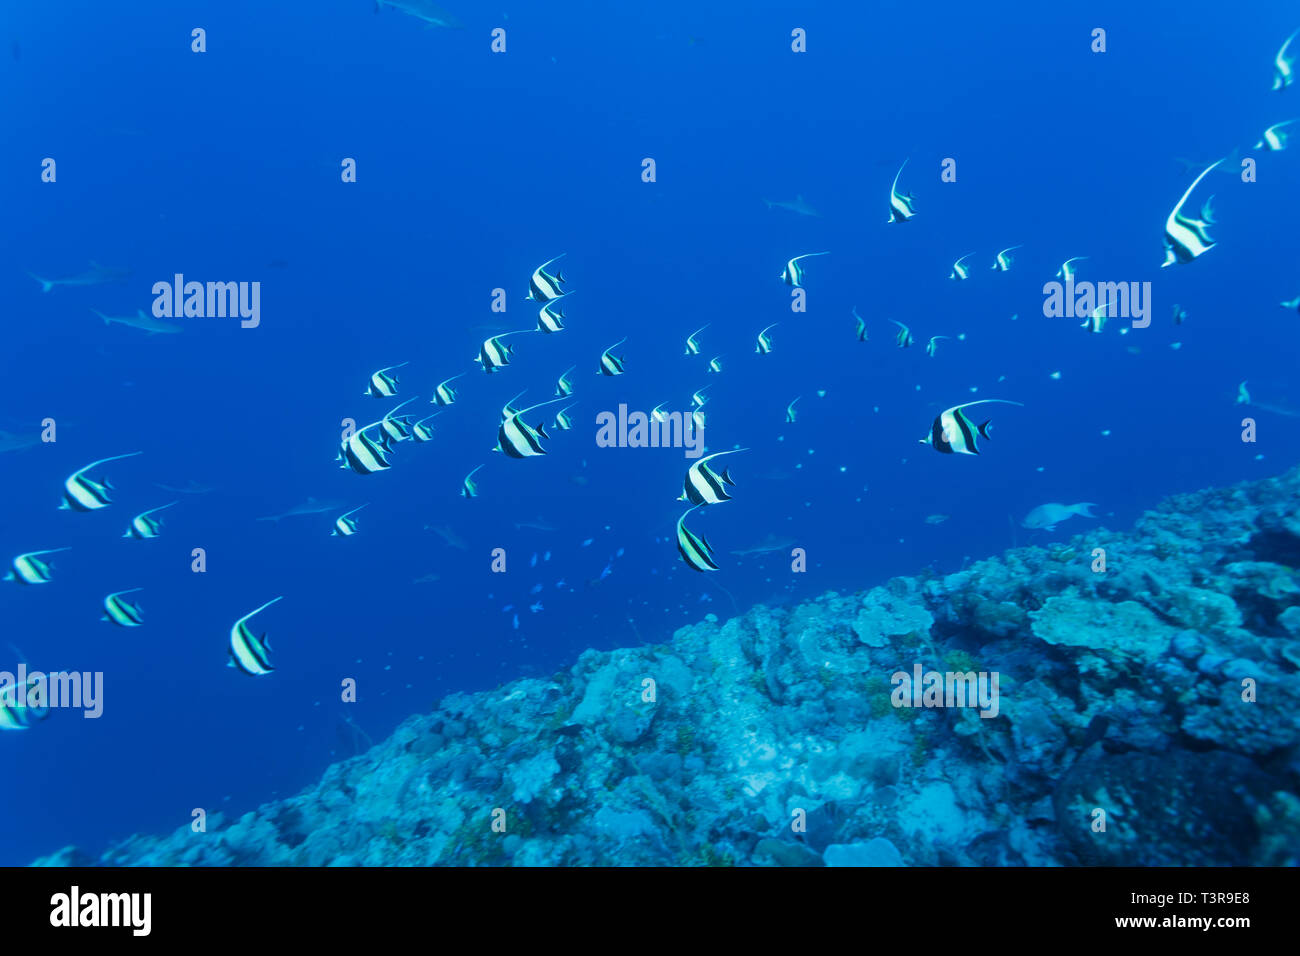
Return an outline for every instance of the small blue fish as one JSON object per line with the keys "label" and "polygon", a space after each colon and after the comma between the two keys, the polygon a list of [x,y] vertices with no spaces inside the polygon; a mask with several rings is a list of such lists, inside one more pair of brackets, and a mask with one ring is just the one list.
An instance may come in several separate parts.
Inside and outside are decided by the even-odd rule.
{"label": "small blue fish", "polygon": [[550,560],[552,555],[549,550],[544,553],[543,560],[544,562]]}
{"label": "small blue fish", "polygon": [[529,606],[532,613],[536,613],[541,611],[544,609],[541,602],[537,602]]}
{"label": "small blue fish", "polygon": [[616,551],[615,557],[622,557],[625,553],[625,549],[621,547]]}
{"label": "small blue fish", "polygon": [[536,583],[530,590],[530,594],[536,594],[541,592],[544,586],[540,583]]}
{"label": "small blue fish", "polygon": [[516,613],[513,617],[512,625],[514,629],[518,629],[520,625],[519,618]]}
{"label": "small blue fish", "polygon": [[582,542],[581,546],[584,547],[590,546],[595,539],[589,538]]}
{"label": "small blue fish", "polygon": [[599,576],[598,580],[603,580],[612,573],[612,565],[607,564]]}
{"label": "small blue fish", "polygon": [[556,589],[562,588],[566,586],[566,581],[562,579],[555,584]]}
{"label": "small blue fish", "polygon": [[514,604],[508,604],[502,608],[502,613],[508,613],[514,609]]}
{"label": "small blue fish", "polygon": [[530,567],[535,567],[538,561],[538,553],[533,553],[530,560]]}

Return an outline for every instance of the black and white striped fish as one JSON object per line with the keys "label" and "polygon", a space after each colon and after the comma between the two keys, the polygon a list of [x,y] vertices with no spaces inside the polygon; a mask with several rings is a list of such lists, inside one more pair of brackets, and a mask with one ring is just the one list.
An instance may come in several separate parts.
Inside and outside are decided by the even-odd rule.
{"label": "black and white striped fish", "polygon": [[27,730],[35,719],[43,719],[49,715],[49,709],[46,702],[40,699],[47,687],[46,678],[31,676],[27,679],[23,700],[19,699],[17,682],[5,685],[0,691],[0,730]]}
{"label": "black and white striped fish", "polygon": [[271,673],[274,669],[269,660],[270,646],[264,631],[260,638],[255,636],[247,624],[248,620],[267,608],[281,600],[282,596],[271,600],[237,620],[230,630],[229,666],[234,667],[251,676],[263,676]]}
{"label": "black and white striped fish", "polygon": [[1165,229],[1165,258],[1161,268],[1180,263],[1188,263],[1213,248],[1216,243],[1208,236],[1207,227],[1214,223],[1211,204],[1213,196],[1202,206],[1201,219],[1188,218],[1181,210],[1193,191],[1206,175],[1224,160],[1218,160],[1205,169],[1187,189],[1167,218]]}
{"label": "black and white striped fish", "polygon": [[786,423],[795,423],[797,419],[797,413],[794,406],[801,397],[802,396],[798,396],[793,400],[791,401],[787,407],[786,414]]}
{"label": "black and white striped fish", "polygon": [[570,404],[556,414],[554,426],[557,430],[571,430],[573,426],[572,418],[565,413],[575,405]]}
{"label": "black and white striped fish", "polygon": [[107,621],[122,627],[137,627],[142,625],[143,621],[141,608],[122,599],[121,595],[132,593],[142,590],[142,588],[133,588],[126,590],[111,593],[104,600],[104,612],[101,617],[101,621]]}
{"label": "black and white striped fish", "polygon": [[330,531],[331,536],[350,536],[356,533],[358,529],[357,520],[350,516],[369,505],[366,503],[341,515],[335,520],[333,529]]}
{"label": "black and white striped fish", "polygon": [[650,415],[651,420],[661,423],[667,421],[667,414],[662,409],[668,403],[664,402],[654,407],[651,412]]}
{"label": "black and white striped fish", "polygon": [[473,469],[463,480],[461,492],[462,497],[471,498],[478,496],[477,485],[473,480],[473,475],[484,466],[481,464]]}
{"label": "black and white striped fish", "polygon": [[1056,277],[1066,281],[1071,281],[1077,273],[1077,269],[1071,264],[1076,262],[1085,260],[1091,257],[1087,256],[1080,256],[1067,259],[1058,270]]}
{"label": "black and white striped fish", "polygon": [[100,509],[112,504],[108,492],[114,488],[107,478],[101,483],[86,477],[84,473],[98,466],[108,462],[136,456],[143,453],[137,452],[100,459],[79,469],[66,479],[65,484],[64,499],[58,510],[91,511]]}
{"label": "black and white striped fish", "polygon": [[1261,140],[1254,145],[1256,149],[1265,148],[1270,151],[1280,151],[1286,149],[1289,138],[1289,134],[1282,129],[1300,120],[1292,119],[1275,124],[1266,129]]}
{"label": "black and white striped fish", "polygon": [[1100,304],[1096,306],[1080,325],[1080,327],[1085,328],[1094,333],[1101,333],[1109,316],[1110,301]]}
{"label": "black and white striped fish", "polygon": [[1276,56],[1274,65],[1275,73],[1272,89],[1276,91],[1284,89],[1292,84],[1294,80],[1294,68],[1295,58],[1288,55],[1288,49],[1300,31],[1299,29],[1288,37]]}
{"label": "black and white striped fish", "polygon": [[715,453],[704,457],[695,462],[689,467],[685,476],[683,492],[677,500],[688,501],[696,505],[709,505],[731,500],[732,496],[727,493],[725,486],[735,486],[735,482],[731,479],[728,468],[720,475],[708,464],[710,460],[720,456],[747,450],[742,448]]}
{"label": "black and white striped fish", "polygon": [[435,413],[415,422],[411,427],[411,437],[416,442],[426,442],[431,440],[434,436],[434,428],[427,423],[442,413]]}
{"label": "black and white striped fish", "polygon": [[375,397],[394,397],[397,393],[399,381],[398,376],[387,374],[393,370],[403,367],[410,362],[404,362],[396,365],[380,369],[371,375],[365,395]]}
{"label": "black and white striped fish", "polygon": [[710,400],[702,394],[710,387],[712,383],[704,386],[692,394],[692,405],[698,408],[702,408]]}
{"label": "black and white striped fish", "polygon": [[566,294],[560,287],[566,281],[562,272],[552,275],[545,270],[565,255],[562,253],[538,267],[533,273],[529,282],[529,294],[525,297],[529,300],[545,303],[562,297]]}
{"label": "black and white striped fish", "polygon": [[155,513],[175,505],[176,501],[145,511],[133,518],[123,537],[146,539],[158,537],[161,532],[162,520],[149,517]]}
{"label": "black and white striped fish", "polygon": [[556,397],[565,397],[573,393],[573,384],[571,380],[568,376],[570,372],[574,370],[577,366],[571,366],[565,370],[557,380],[556,391]]}
{"label": "black and white striped fish", "polygon": [[800,260],[812,257],[828,255],[829,251],[796,256],[788,261],[781,274],[781,278],[784,283],[794,288],[803,288],[804,270],[799,264]]}
{"label": "black and white striped fish", "polygon": [[896,345],[900,348],[905,348],[909,347],[913,344],[914,339],[909,327],[893,319],[889,320],[899,327],[900,331],[896,334],[894,338]]}
{"label": "black and white striped fish", "polygon": [[686,338],[686,355],[692,355],[699,354],[700,350],[699,343],[695,340],[697,336],[709,327],[708,322],[706,325],[698,329]]}
{"label": "black and white striped fish", "polygon": [[959,281],[969,278],[969,267],[962,264],[964,260],[974,255],[974,252],[961,257],[953,264],[953,271],[948,278]]}
{"label": "black and white striped fish", "polygon": [[434,395],[430,402],[442,406],[449,406],[455,402],[457,395],[457,391],[449,386],[451,382],[463,376],[466,373],[459,373],[436,386]]}
{"label": "black and white striped fish", "polygon": [[625,342],[627,338],[626,336],[603,351],[601,355],[599,373],[608,376],[615,376],[625,373],[625,357],[616,357],[611,354],[612,350]]}
{"label": "black and white striped fish", "polygon": [[510,335],[536,332],[535,328],[502,333],[487,339],[482,343],[479,356],[475,359],[489,375],[495,370],[510,365],[509,359],[513,354],[513,347],[501,341],[505,337]]}
{"label": "black and white striped fish", "polygon": [[1008,271],[1013,263],[1015,258],[1007,254],[1016,249],[1021,248],[1023,244],[1005,248],[996,254],[995,261],[991,269],[997,271]]}
{"label": "black and white striped fish", "polygon": [[864,320],[860,317],[856,311],[856,307],[852,307],[852,314],[856,321],[856,328],[855,333],[858,341],[863,342],[868,341],[868,337],[867,328]]}
{"label": "black and white striped fish", "polygon": [[412,424],[407,417],[394,417],[395,413],[416,399],[412,398],[405,401],[387,413],[379,422],[384,437],[382,443],[387,451],[392,451],[392,444],[407,440],[412,437]]}
{"label": "black and white striped fish", "polygon": [[539,312],[537,330],[547,334],[553,333],[564,330],[562,306],[553,301],[544,305]]}
{"label": "black and white striped fish", "polygon": [[52,562],[41,561],[39,556],[67,551],[71,547],[41,550],[21,554],[14,558],[10,570],[2,580],[16,582],[24,585],[48,583],[51,579]]}
{"label": "black and white striped fish", "polygon": [[721,354],[709,360],[707,371],[710,373],[719,373],[722,371]]}
{"label": "black and white striped fish", "polygon": [[947,339],[950,337],[943,335],[930,337],[925,350],[929,357],[934,357],[937,351],[937,341],[943,339]]}
{"label": "black and white striped fish", "polygon": [[920,439],[921,443],[929,444],[941,453],[979,455],[978,438],[990,439],[991,425],[989,419],[975,427],[964,410],[974,406],[990,403],[998,403],[1022,406],[1019,402],[995,399],[985,399],[966,403],[947,409],[934,419],[929,435]]}
{"label": "black and white striped fish", "polygon": [[702,572],[719,570],[719,566],[714,561],[712,548],[705,538],[698,536],[684,525],[684,519],[700,506],[696,505],[686,511],[678,520],[676,526],[676,533],[678,550],[686,564],[694,570]]}
{"label": "black and white striped fish", "polygon": [[757,338],[756,353],[761,354],[769,354],[772,350],[772,343],[770,337],[766,334],[780,323],[773,323],[759,332]]}
{"label": "black and white striped fish", "polygon": [[[361,427],[341,443],[337,459],[343,463],[339,467],[348,468],[359,474],[369,474],[391,468],[391,463],[387,455],[391,450],[389,436],[382,430],[380,438],[372,438],[368,433],[369,429],[383,426],[386,417]],[[398,411],[399,405],[392,412]]]}
{"label": "black and white striped fish", "polygon": [[914,201],[915,197],[911,195],[903,195],[898,192],[898,184],[901,173],[905,167],[908,160],[905,160],[895,177],[891,188],[889,200],[890,214],[888,223],[904,222],[915,216]]}
{"label": "black and white striped fish", "polygon": [[548,454],[541,444],[541,440],[549,438],[542,426],[535,427],[528,425],[521,416],[536,409],[563,399],[554,398],[514,412],[499,425],[497,450],[513,458],[524,458]]}

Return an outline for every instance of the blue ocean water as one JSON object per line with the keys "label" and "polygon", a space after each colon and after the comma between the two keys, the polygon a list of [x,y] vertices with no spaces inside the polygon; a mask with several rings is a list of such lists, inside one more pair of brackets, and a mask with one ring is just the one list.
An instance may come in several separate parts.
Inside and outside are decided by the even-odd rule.
{"label": "blue ocean water", "polygon": [[[194,807],[238,813],[316,780],[325,766],[447,694],[565,667],[583,650],[659,641],[704,615],[853,588],[1087,530],[1081,518],[1051,534],[1018,526],[1035,505],[1095,501],[1100,524],[1122,529],[1167,494],[1276,474],[1295,464],[1300,410],[1293,382],[1300,320],[1277,303],[1300,294],[1291,214],[1300,196],[1295,153],[1251,151],[1266,127],[1296,115],[1295,90],[1270,92],[1272,56],[1297,23],[1286,3],[1259,4],[1250,17],[1215,3],[1036,5],[786,3],[532,4],[486,10],[447,1],[461,29],[426,29],[414,18],[358,0],[272,6],[253,3],[14,3],[0,13],[0,76],[10,131],[0,157],[6,245],[0,277],[6,308],[0,431],[33,441],[53,418],[58,441],[0,454],[3,556],[63,546],[48,586],[0,585],[6,664],[104,673],[103,716],[58,712],[28,730],[0,735],[2,864],[186,824]],[[619,408],[689,410],[691,393],[709,383],[708,450],[728,450],[736,500],[691,518],[717,549],[721,571],[697,575],[678,558],[673,534],[686,459],[679,449],[598,448],[594,415]],[[436,419],[432,443],[398,445],[391,471],[361,477],[333,461],[345,418],[365,424],[411,395],[425,415],[436,383],[461,372],[459,400]],[[1043,313],[1043,285],[1069,256],[1086,256],[1079,279],[1152,282],[1152,326],[1112,319],[1100,336]],[[95,318],[151,311],[154,282],[260,281],[261,325],[247,330],[230,318],[180,318],[181,334],[155,335]],[[1208,174],[1188,211],[1215,193],[1217,246],[1196,262],[1161,270],[1163,220],[1199,170],[1236,148],[1258,160],[1258,181],[1243,183],[1238,166]],[[551,434],[546,457],[515,461],[493,452],[500,409],[516,392],[542,402],[572,364],[575,429]],[[562,334],[515,336],[512,365],[487,376],[472,361],[487,334],[533,326],[537,307],[523,298],[532,269],[561,252],[571,299]],[[983,397],[1024,403],[990,408],[995,430],[979,456],[940,455],[918,443],[942,409]],[[283,594],[254,624],[271,635],[275,674],[255,679],[225,666],[229,629],[237,617]],[[88,515],[57,510],[64,478],[90,460],[140,451],[108,466],[114,506]],[[146,625],[124,630],[98,620],[105,594],[138,586]],[[131,272],[123,281],[43,291],[28,275],[77,276],[94,262]],[[823,251],[808,263],[806,312],[795,313],[779,272],[791,256]],[[122,539],[131,516],[174,500],[157,540]],[[906,158],[900,188],[916,195],[916,219],[887,225],[890,181]],[[735,556],[772,536],[807,549],[808,571],[792,574],[788,553]],[[394,402],[362,396],[371,372],[404,361]],[[1240,381],[1257,401],[1258,442],[1241,442]],[[626,375],[598,376],[600,351],[625,336]],[[329,537],[335,514],[367,502],[354,537]],[[263,521],[311,498],[340,503],[334,512]],[[975,250],[970,281],[949,281],[953,260]],[[989,270],[995,251],[1018,243],[1011,272]],[[480,463],[478,499],[458,495],[463,476]],[[685,335],[707,323],[699,356],[683,356]],[[820,216],[766,207],[801,195]],[[890,318],[910,325],[917,344],[899,350]],[[756,332],[774,322],[772,353],[754,354]],[[506,549],[508,572],[491,573],[492,549]],[[868,342],[855,339],[852,308],[867,321]],[[1106,53],[1089,50],[1096,27],[1108,31]],[[792,29],[807,31],[807,53],[791,51]],[[207,52],[191,52],[193,28],[206,30]],[[506,53],[489,49],[495,27],[506,29]],[[340,180],[343,159],[356,159],[357,182]],[[192,549],[206,550],[207,571],[192,572]],[[506,314],[491,311],[495,288],[506,289]],[[357,681],[357,703],[339,699],[347,678]],[[57,182],[41,181],[45,158],[56,160]],[[956,182],[940,180],[944,159],[956,160]]]}

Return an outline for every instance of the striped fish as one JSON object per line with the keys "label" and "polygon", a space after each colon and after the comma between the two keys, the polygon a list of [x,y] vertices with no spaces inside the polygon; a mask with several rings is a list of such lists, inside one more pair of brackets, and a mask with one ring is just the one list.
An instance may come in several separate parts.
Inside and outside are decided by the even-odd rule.
{"label": "striped fish", "polygon": [[702,394],[711,387],[711,383],[706,385],[692,394],[692,404],[698,408],[702,408],[710,400]]}
{"label": "striped fish", "polygon": [[260,638],[254,635],[247,625],[248,620],[262,611],[281,600],[283,596],[273,599],[238,619],[230,630],[230,660],[227,666],[236,667],[246,674],[253,676],[263,676],[271,673],[274,669],[269,660],[270,645],[264,632]]}
{"label": "striped fish", "polygon": [[734,487],[735,483],[729,475],[729,469],[725,469],[720,476],[708,463],[712,458],[747,450],[742,448],[712,454],[698,460],[688,468],[684,481],[683,494],[676,500],[687,501],[698,506],[720,503],[732,499],[724,487],[729,485]]}
{"label": "striped fish", "polygon": [[132,519],[128,528],[123,537],[146,539],[158,537],[161,530],[162,520],[149,517],[155,513],[175,505],[176,501],[143,512]]}
{"label": "striped fish", "polygon": [[937,351],[937,341],[943,339],[947,339],[950,337],[943,335],[938,335],[930,338],[925,350],[929,357],[934,357]]}
{"label": "striped fish", "polygon": [[556,392],[556,397],[565,397],[573,393],[573,384],[567,375],[577,367],[571,366],[557,379]]}
{"label": "striped fish", "polygon": [[784,283],[794,288],[803,288],[804,270],[799,264],[800,260],[811,257],[828,255],[830,252],[818,252],[820,253],[805,254],[789,259],[780,277]]}
{"label": "striped fish", "polygon": [[548,334],[564,330],[562,306],[554,302],[549,302],[539,310],[537,331]]}
{"label": "striped fish", "polygon": [[1275,58],[1275,74],[1272,89],[1276,91],[1284,89],[1292,84],[1294,80],[1294,66],[1295,58],[1288,55],[1288,50],[1292,42],[1300,32],[1298,29],[1290,35],[1284,43]]}
{"label": "striped fish", "polygon": [[695,340],[697,336],[710,326],[706,322],[706,325],[698,329],[686,338],[686,355],[693,355],[701,353],[699,343]]}
{"label": "striped fish", "polygon": [[142,590],[142,588],[133,588],[126,590],[111,593],[104,600],[104,612],[100,620],[113,623],[122,627],[136,627],[141,626],[143,622],[140,605],[134,605],[122,599],[121,595],[132,593]]}
{"label": "striped fish", "polygon": [[1300,296],[1298,296],[1291,300],[1278,303],[1281,307],[1294,310],[1300,312]]}
{"label": "striped fish", "polygon": [[914,201],[914,195],[901,195],[898,191],[898,182],[902,172],[908,160],[905,160],[895,177],[891,188],[889,200],[890,214],[889,223],[904,222],[915,216]]}
{"label": "striped fish", "polygon": [[79,469],[66,479],[65,484],[64,499],[58,510],[91,511],[101,509],[112,503],[108,492],[114,488],[107,478],[101,483],[92,480],[84,475],[86,471],[108,462],[136,456],[143,453],[137,452],[101,459]]}
{"label": "striped fish", "polygon": [[341,515],[335,520],[333,529],[330,531],[331,536],[351,536],[357,532],[357,520],[349,516],[369,505],[366,503]]}
{"label": "striped fish", "polygon": [[425,424],[442,413],[435,413],[415,422],[411,428],[411,437],[417,442],[426,442],[431,440],[434,436],[434,430],[432,426]]}
{"label": "striped fish", "polygon": [[1000,251],[996,254],[995,261],[991,268],[992,270],[1005,272],[1009,270],[1015,259],[1007,254],[1016,249],[1021,248],[1023,244],[1010,246]]}
{"label": "striped fish", "polygon": [[559,287],[566,281],[562,272],[554,275],[547,272],[547,268],[565,255],[562,253],[538,267],[530,277],[528,300],[545,303],[562,297],[566,293]]}
{"label": "striped fish", "polygon": [[604,350],[601,355],[599,373],[608,376],[615,376],[625,373],[625,358],[616,357],[611,354],[612,350],[627,341],[626,335],[625,337]]}
{"label": "striped fish", "polygon": [[535,328],[503,333],[489,338],[482,343],[479,356],[475,359],[489,375],[494,370],[510,365],[509,359],[513,352],[513,347],[500,340],[509,335],[536,332]]}
{"label": "striped fish", "polygon": [[1072,263],[1090,258],[1086,256],[1068,258],[1057,271],[1056,277],[1066,281],[1071,281],[1078,271],[1072,265]]}
{"label": "striped fish", "polygon": [[558,412],[555,419],[554,426],[557,430],[570,430],[574,427],[571,417],[566,414],[569,408],[575,407],[571,404]]}
{"label": "striped fish", "polygon": [[450,387],[451,382],[463,376],[466,373],[459,373],[436,386],[434,396],[431,400],[431,403],[441,406],[449,406],[455,402],[457,394],[456,390]]}
{"label": "striped fish", "polygon": [[702,431],[705,427],[706,423],[706,417],[704,412],[700,408],[696,408],[691,412],[691,416],[694,428],[698,432]]}
{"label": "striped fish", "polygon": [[802,396],[798,396],[787,405],[786,416],[786,423],[795,423],[797,419],[797,413],[794,406],[801,397]]}
{"label": "striped fish", "polygon": [[1254,145],[1256,149],[1265,148],[1270,151],[1280,151],[1286,149],[1289,138],[1289,134],[1282,129],[1298,121],[1293,119],[1275,124],[1266,129],[1261,140]]}
{"label": "striped fish", "polygon": [[70,546],[61,548],[42,550],[20,554],[13,559],[11,569],[4,577],[4,581],[14,581],[24,585],[47,583],[51,580],[52,563],[43,561],[38,557],[41,555],[57,553],[70,550]]}
{"label": "striped fish", "polygon": [[665,402],[655,406],[650,415],[651,420],[662,423],[668,420],[667,414],[661,410],[667,403]]}
{"label": "striped fish", "polygon": [[525,389],[507,401],[503,407],[501,413],[501,422],[505,421],[511,416],[518,413],[518,409],[514,407],[514,402],[518,400],[526,391]]}
{"label": "striped fish", "polygon": [[1081,328],[1087,328],[1090,332],[1099,333],[1103,331],[1106,321],[1109,316],[1110,301],[1100,304],[1094,308],[1080,325]]}
{"label": "striped fish", "polygon": [[721,355],[713,357],[709,362],[707,371],[710,373],[720,373],[722,370]]}
{"label": "striped fish", "polygon": [[388,469],[392,466],[387,456],[389,451],[387,434],[378,440],[367,434],[369,429],[381,426],[384,419],[363,426],[355,431],[350,437],[342,442],[337,460],[342,461],[341,468],[350,468],[358,474],[368,474]]}
{"label": "striped fish", "polygon": [[761,354],[769,354],[772,350],[771,338],[766,334],[779,323],[774,323],[761,330],[757,337],[756,353]]}
{"label": "striped fish", "polygon": [[947,409],[934,419],[929,435],[919,439],[921,443],[929,444],[941,453],[979,455],[978,438],[990,439],[991,424],[988,420],[975,427],[965,413],[966,408],[989,403],[998,403],[1022,406],[1019,402],[995,399],[985,399],[966,403]]}
{"label": "striped fish", "polygon": [[893,319],[889,320],[899,327],[900,331],[896,335],[894,340],[899,348],[904,348],[909,347],[913,344],[914,339],[909,327]]}
{"label": "striped fish", "polygon": [[396,365],[380,369],[371,375],[365,395],[375,397],[392,397],[396,395],[399,381],[397,376],[388,374],[391,370],[402,368],[410,362],[404,362]]}
{"label": "striped fish", "polygon": [[21,730],[30,728],[34,719],[43,719],[48,716],[49,709],[40,698],[45,691],[44,680],[40,677],[32,676],[27,679],[24,700],[19,700],[17,683],[7,684],[0,691],[0,730]]}
{"label": "striped fish", "polygon": [[961,256],[953,265],[953,271],[948,278],[959,281],[969,278],[969,267],[962,264],[964,260],[971,257],[974,253]]}
{"label": "striped fish", "polygon": [[685,518],[700,506],[696,505],[686,511],[677,521],[676,532],[678,550],[686,564],[694,570],[702,572],[719,570],[719,566],[714,561],[712,548],[705,538],[696,535],[684,525]]}
{"label": "striped fish", "polygon": [[473,480],[473,475],[484,466],[481,464],[473,469],[463,480],[461,492],[462,497],[471,498],[478,496],[477,485]]}
{"label": "striped fish", "polygon": [[379,423],[383,437],[382,444],[386,450],[391,451],[392,444],[410,439],[412,435],[412,423],[405,417],[397,418],[393,417],[396,412],[416,399],[411,398],[398,405],[384,416]]}
{"label": "striped fish", "polygon": [[543,455],[547,453],[541,444],[541,439],[550,438],[541,426],[535,428],[523,421],[522,416],[535,409],[562,400],[555,398],[517,411],[508,416],[499,426],[497,450],[513,458],[523,458]]}
{"label": "striped fish", "polygon": [[852,314],[856,321],[856,328],[855,333],[858,341],[863,342],[868,341],[868,337],[867,328],[864,320],[860,317],[856,311],[856,307],[852,307]]}
{"label": "striped fish", "polygon": [[1192,219],[1183,214],[1182,209],[1193,191],[1205,176],[1224,160],[1218,160],[1205,169],[1187,189],[1167,218],[1165,229],[1165,258],[1161,268],[1180,263],[1188,263],[1213,248],[1216,243],[1208,236],[1207,227],[1214,222],[1211,207],[1212,195],[1202,208],[1201,219]]}

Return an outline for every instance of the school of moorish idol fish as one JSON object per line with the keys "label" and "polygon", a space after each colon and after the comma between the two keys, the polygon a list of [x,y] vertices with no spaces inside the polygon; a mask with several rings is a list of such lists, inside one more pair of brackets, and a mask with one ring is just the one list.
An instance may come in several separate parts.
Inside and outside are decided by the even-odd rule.
{"label": "school of moorish idol fish", "polygon": [[[397,444],[428,442],[433,436],[432,420],[456,403],[461,371],[437,383],[429,402],[440,409],[419,419],[401,410],[418,399],[409,397],[372,422],[350,430],[341,441],[336,458],[341,467],[363,477],[391,469]],[[725,466],[720,474],[710,462],[748,449],[735,448],[706,455],[688,467],[679,499],[690,505],[677,521],[675,539],[681,560],[699,573],[719,570],[713,546],[684,523],[694,511],[730,501],[736,484]],[[515,351],[511,336],[535,333],[553,335],[566,329],[563,301],[572,295],[562,270],[551,271],[563,253],[539,265],[529,278],[527,300],[540,305],[535,328],[502,331],[485,338],[474,361],[488,375],[510,367]],[[1215,222],[1211,195],[1201,204],[1199,216],[1189,216],[1184,209],[1207,175],[1237,153],[1202,168],[1173,206],[1164,223],[1164,267],[1191,264],[1216,246],[1208,231]],[[555,397],[518,409],[521,392],[503,406],[494,451],[513,460],[547,455],[545,426],[525,420],[535,411],[572,396],[574,364],[557,378]],[[937,415],[919,441],[942,454],[981,455],[980,439],[991,439],[991,419],[976,422],[967,412],[985,404],[1022,405],[1011,399],[989,398],[955,404]],[[59,509],[87,513],[110,507],[114,487],[100,469],[105,465],[141,454],[132,452],[97,459],[66,478]],[[268,638],[254,633],[248,622],[280,600],[278,595],[238,618],[229,629],[229,665],[253,677],[273,673]],[[55,566],[48,556],[70,550],[62,547],[25,552],[14,557],[4,580],[27,586],[51,583]],[[140,602],[125,597],[143,589],[138,587],[113,592],[104,597],[102,620],[120,627],[140,627],[144,621]],[[1032,510],[1022,526],[1052,530],[1056,523],[1076,515],[1091,516],[1092,502],[1072,505],[1046,504]],[[899,192],[906,158],[893,178],[887,197],[888,224],[904,224],[919,215],[915,194]],[[155,515],[178,504],[173,500],[130,518],[122,537],[152,539],[162,533],[163,519]],[[83,275],[51,280],[30,274],[46,293],[58,286],[92,285],[121,278],[123,273],[95,264]],[[1289,35],[1274,59],[1273,91],[1282,91],[1294,84],[1296,55],[1290,51],[1300,29]],[[373,372],[363,395],[386,399],[399,396],[401,362]],[[18,706],[11,690],[0,702],[0,729],[24,729],[40,705]],[[778,277],[792,289],[804,289],[807,261],[831,254],[829,250],[798,254],[787,260]],[[1288,149],[1289,127],[1300,119],[1280,121],[1266,129],[1254,148],[1272,153]],[[600,352],[595,374],[611,377],[626,374],[626,357],[614,354],[627,340],[625,336]],[[346,538],[359,532],[361,505],[336,516],[330,535]],[[120,322],[150,333],[181,330],[142,315],[117,319],[99,313],[106,323]],[[1104,302],[1089,310],[1081,327],[1102,334],[1115,303]],[[997,250],[989,270],[1006,273],[1013,267],[1020,243]],[[692,394],[690,417],[695,428],[704,428],[707,384]],[[950,280],[970,280],[972,251],[954,260]],[[774,350],[773,323],[757,332],[755,353],[768,354]],[[897,348],[910,348],[916,340],[907,324],[889,318],[899,331],[892,337]],[[556,412],[552,427],[559,432],[573,429],[572,401]],[[700,336],[710,328],[707,323],[685,337],[685,356],[702,355]],[[1087,255],[1065,259],[1055,277],[1070,282]],[[480,494],[475,478],[481,463],[464,476],[458,493],[472,499]],[[851,310],[856,341],[868,342],[868,326],[855,307]],[[766,203],[806,215],[818,215],[799,198],[795,203]],[[946,335],[930,336],[925,350],[932,358]],[[787,405],[785,422],[796,422],[798,395]],[[721,355],[707,361],[707,374],[722,373]],[[388,6],[416,15],[413,5],[380,0]],[[1251,404],[1245,381],[1239,386],[1237,402]],[[650,415],[658,423],[667,419],[661,403]],[[1174,323],[1185,320],[1186,310],[1175,305]],[[1300,311],[1299,297],[1279,304]],[[936,524],[947,516],[936,514],[925,520]],[[432,14],[422,19],[443,26]]]}

